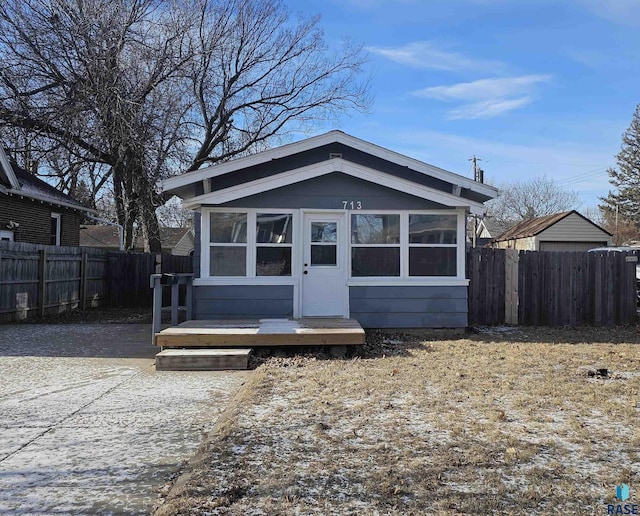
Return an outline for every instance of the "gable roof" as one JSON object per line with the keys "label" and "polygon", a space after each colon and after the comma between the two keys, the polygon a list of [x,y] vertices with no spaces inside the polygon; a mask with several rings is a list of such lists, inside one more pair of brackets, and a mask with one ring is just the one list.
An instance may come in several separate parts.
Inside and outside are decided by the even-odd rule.
{"label": "gable roof", "polygon": [[[118,228],[113,226],[91,225],[86,225],[81,228],[80,235],[80,247],[91,247],[119,249],[119,239]],[[160,239],[163,248],[173,249],[192,230],[189,228],[178,228],[160,227]],[[137,235],[135,247],[140,249],[144,248],[144,242],[142,236]]]}
{"label": "gable roof", "polygon": [[510,228],[493,240],[498,241],[511,240],[535,236],[572,214],[576,214],[590,224],[596,227],[611,236],[611,233],[602,228],[575,210],[572,210],[526,220],[523,221]]}
{"label": "gable roof", "polygon": [[508,229],[508,225],[506,225],[502,222],[498,221],[491,217],[485,217],[479,221],[477,230],[477,234],[480,235],[483,231],[483,230],[487,232],[489,238],[493,238],[502,234]]}
{"label": "gable roof", "polygon": [[[221,182],[229,187],[227,194],[231,193],[230,188],[252,185],[254,194],[261,184],[255,182],[251,185],[251,179],[259,179],[250,175],[239,185],[237,181],[232,184],[225,179],[234,172],[260,167],[268,167],[269,163],[299,155],[333,145],[339,145],[363,154],[373,159],[382,160],[391,166],[384,173],[377,167],[343,158],[341,153],[333,154],[329,150],[328,159],[317,159],[311,162],[302,160],[297,164],[288,163],[286,167],[273,173],[263,174],[264,186],[278,188],[264,175],[270,175],[272,179],[287,173],[290,181],[299,181],[337,171],[374,181],[381,179],[402,179],[405,187],[409,185],[423,187],[421,183],[407,178],[412,175],[415,179],[428,178],[440,185],[440,188],[431,188],[431,194],[437,191],[456,198],[455,204],[444,203],[449,206],[458,205],[469,206],[468,201],[480,209],[483,202],[496,196],[498,192],[495,188],[381,147],[349,135],[341,131],[331,131],[324,134],[262,152],[173,177],[163,181],[163,190],[189,201],[185,204],[193,206],[200,204],[225,202],[209,196],[213,185]],[[210,181],[217,177],[216,183]],[[201,188],[194,187],[202,184]]]}
{"label": "gable roof", "polygon": [[86,207],[76,200],[25,170],[20,167],[14,162],[8,158],[1,145],[0,147],[0,193],[11,195],[17,195],[45,202],[59,206],[87,212],[94,212],[96,211]]}

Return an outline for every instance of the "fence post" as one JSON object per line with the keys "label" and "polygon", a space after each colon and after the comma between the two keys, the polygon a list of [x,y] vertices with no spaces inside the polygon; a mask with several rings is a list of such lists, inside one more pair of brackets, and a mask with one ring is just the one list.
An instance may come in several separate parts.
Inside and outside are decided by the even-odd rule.
{"label": "fence post", "polygon": [[86,310],[86,301],[87,279],[87,250],[82,250],[80,269],[80,307],[82,311]]}
{"label": "fence post", "polygon": [[519,259],[518,251],[514,249],[505,249],[505,324],[518,325],[518,311],[519,295],[518,290],[519,274],[518,263]]}
{"label": "fence post", "polygon": [[47,253],[45,249],[41,249],[39,252],[39,289],[38,293],[39,299],[39,312],[41,317],[44,317],[45,313],[46,293],[46,280],[47,258]]}

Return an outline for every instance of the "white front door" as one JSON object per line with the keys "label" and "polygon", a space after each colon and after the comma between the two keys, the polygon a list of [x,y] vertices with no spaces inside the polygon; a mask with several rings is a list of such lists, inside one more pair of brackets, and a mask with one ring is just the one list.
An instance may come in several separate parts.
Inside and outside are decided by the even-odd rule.
{"label": "white front door", "polygon": [[331,316],[346,317],[348,289],[346,279],[346,223],[344,214],[305,213],[303,219],[304,242],[302,288],[302,316]]}

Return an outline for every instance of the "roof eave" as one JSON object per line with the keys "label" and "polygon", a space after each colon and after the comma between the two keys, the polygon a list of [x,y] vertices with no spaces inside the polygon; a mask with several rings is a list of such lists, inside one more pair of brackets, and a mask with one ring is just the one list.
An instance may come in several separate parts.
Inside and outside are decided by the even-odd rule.
{"label": "roof eave", "polygon": [[88,208],[81,205],[68,202],[62,201],[45,196],[23,191],[23,190],[11,189],[7,191],[8,194],[17,196],[24,197],[43,202],[56,206],[58,206],[88,213],[98,213],[98,211],[94,209]]}
{"label": "roof eave", "polygon": [[334,143],[340,143],[394,163],[440,179],[451,184],[465,188],[486,196],[490,199],[497,197],[498,189],[489,185],[477,182],[452,172],[445,170],[352,136],[340,131],[335,130],[314,137],[264,151],[259,153],[201,169],[163,180],[162,183],[163,191],[180,196],[178,192],[185,186],[238,170],[246,168],[329,144]]}

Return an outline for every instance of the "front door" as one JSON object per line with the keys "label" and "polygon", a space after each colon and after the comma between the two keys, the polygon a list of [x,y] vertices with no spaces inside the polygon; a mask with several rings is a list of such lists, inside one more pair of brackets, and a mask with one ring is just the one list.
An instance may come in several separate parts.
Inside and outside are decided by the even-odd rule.
{"label": "front door", "polygon": [[345,256],[346,234],[345,219],[344,214],[305,213],[303,218],[304,230],[304,242],[302,288],[302,316],[330,316],[347,317],[347,307],[346,260]]}

